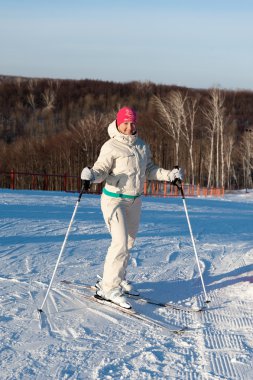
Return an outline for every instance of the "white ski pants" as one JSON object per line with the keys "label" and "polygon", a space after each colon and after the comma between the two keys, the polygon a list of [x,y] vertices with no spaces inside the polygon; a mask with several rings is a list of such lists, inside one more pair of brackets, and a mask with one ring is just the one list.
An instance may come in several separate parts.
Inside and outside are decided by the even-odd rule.
{"label": "white ski pants", "polygon": [[111,244],[109,248],[105,259],[102,286],[104,292],[108,292],[111,290],[120,286],[121,281],[125,279],[127,266],[129,259],[129,251],[133,246],[139,227],[141,208],[141,196],[135,199],[123,198],[115,198],[102,194],[101,199],[101,207],[105,221],[111,235]]}

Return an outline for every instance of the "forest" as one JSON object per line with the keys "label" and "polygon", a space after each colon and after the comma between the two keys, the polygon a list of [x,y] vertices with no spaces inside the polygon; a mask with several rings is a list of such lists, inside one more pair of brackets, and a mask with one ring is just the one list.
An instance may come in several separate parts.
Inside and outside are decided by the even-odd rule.
{"label": "forest", "polygon": [[12,170],[22,173],[46,173],[50,175],[67,175],[79,177],[83,166],[92,166],[98,155],[102,144],[108,139],[107,128],[109,123],[114,120],[118,109],[124,106],[133,107],[137,112],[138,118],[137,125],[139,135],[150,145],[154,161],[157,165],[170,169],[177,165],[184,168],[186,184],[231,189],[252,188],[253,164],[253,92],[246,90],[233,91],[215,87],[208,89],[197,89],[147,82],[136,82],[120,83],[97,80],[75,80],[0,76],[0,167],[1,187],[8,187],[7,174]]}

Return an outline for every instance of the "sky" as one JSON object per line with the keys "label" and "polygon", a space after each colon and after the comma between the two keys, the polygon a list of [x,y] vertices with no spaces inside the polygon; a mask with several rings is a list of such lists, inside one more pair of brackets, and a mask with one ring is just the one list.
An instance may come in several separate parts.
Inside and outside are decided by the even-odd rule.
{"label": "sky", "polygon": [[67,79],[92,79],[119,82],[139,81],[199,88],[209,88],[215,86],[233,90],[242,89],[253,90],[253,0],[247,0],[70,0],[45,0],[41,1],[27,0],[0,0],[0,75],[13,75],[29,77],[41,77]]}

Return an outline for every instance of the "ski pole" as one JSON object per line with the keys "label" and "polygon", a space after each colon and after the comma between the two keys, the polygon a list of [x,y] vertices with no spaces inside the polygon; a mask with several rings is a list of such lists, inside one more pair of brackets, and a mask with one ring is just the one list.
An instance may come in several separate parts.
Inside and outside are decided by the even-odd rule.
{"label": "ski pole", "polygon": [[191,238],[195,255],[198,268],[200,276],[203,289],[205,297],[205,303],[209,303],[210,301],[208,298],[206,291],[204,282],[202,274],[199,260],[195,244],[192,231],[191,225],[190,221],[186,204],[185,197],[183,189],[181,180],[180,179],[176,179],[173,183],[176,187],[177,186],[181,193],[184,207],[185,212]]}
{"label": "ski pole", "polygon": [[37,311],[41,313],[42,311],[52,286],[53,282],[59,263],[67,242],[70,230],[72,225],[82,196],[85,190],[87,192],[90,186],[90,181],[84,180],[83,183],[81,190],[79,194],[78,199],[75,206],[74,211],[67,230],[61,249],[55,266],[49,285],[44,299],[41,306]]}

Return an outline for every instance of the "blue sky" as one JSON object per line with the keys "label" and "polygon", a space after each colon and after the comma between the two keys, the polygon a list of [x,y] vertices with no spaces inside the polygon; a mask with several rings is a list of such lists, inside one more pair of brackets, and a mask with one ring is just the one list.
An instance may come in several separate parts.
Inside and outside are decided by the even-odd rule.
{"label": "blue sky", "polygon": [[213,86],[230,89],[253,89],[253,0],[95,0],[45,0],[41,1],[31,0],[0,0],[0,43],[1,49],[0,74],[34,77],[43,77],[77,79],[97,79],[121,82],[136,80],[198,88],[209,88]]}

